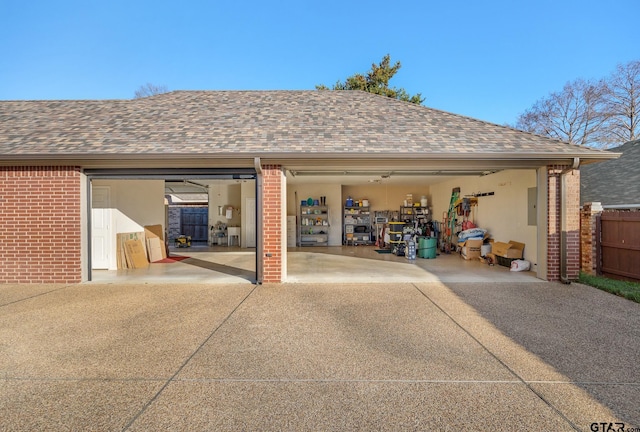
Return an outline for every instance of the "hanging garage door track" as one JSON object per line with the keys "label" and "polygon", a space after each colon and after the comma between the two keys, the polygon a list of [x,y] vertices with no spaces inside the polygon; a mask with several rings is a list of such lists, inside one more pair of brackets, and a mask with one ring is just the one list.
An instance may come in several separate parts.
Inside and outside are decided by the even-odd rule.
{"label": "hanging garage door track", "polygon": [[627,429],[640,425],[640,365],[637,361],[640,321],[640,305],[584,286],[547,283],[431,283],[381,284],[214,284],[173,285],[169,284],[83,284],[67,286],[0,286],[0,417],[5,430],[479,430],[590,430],[591,423],[624,423]]}

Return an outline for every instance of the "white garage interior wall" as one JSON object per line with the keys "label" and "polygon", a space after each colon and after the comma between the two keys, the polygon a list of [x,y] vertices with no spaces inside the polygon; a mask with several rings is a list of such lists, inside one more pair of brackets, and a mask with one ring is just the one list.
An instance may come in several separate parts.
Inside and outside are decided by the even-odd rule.
{"label": "white garage interior wall", "polygon": [[[243,210],[248,198],[255,200],[255,180],[198,180],[199,183],[208,184],[209,204],[209,208],[208,219],[209,227],[214,226],[219,222],[225,224],[229,227],[240,227],[241,245],[242,248],[252,247],[249,242],[248,227],[255,224],[255,220],[248,220],[247,215]],[[228,208],[231,208],[231,219],[226,218]]]}
{"label": "white garage interior wall", "polygon": [[[243,211],[241,206],[241,248],[256,247],[256,241],[255,237],[257,232],[255,214],[249,215],[247,211]],[[256,194],[256,187],[255,180],[241,182],[240,199],[242,204],[247,203],[247,200],[252,200],[255,204]],[[253,236],[252,241],[249,237]],[[258,206],[254,206],[256,210]],[[250,229],[251,225],[254,229]]]}
{"label": "white garage interior wall", "polygon": [[[228,183],[223,181],[220,181],[209,184],[209,214],[208,218],[209,226],[215,225],[219,222],[226,224],[228,226],[236,227],[241,225],[241,189],[242,185],[238,182]],[[228,208],[232,209],[231,213],[232,219],[226,219],[226,212]],[[219,207],[222,211],[222,214],[219,214]]]}
{"label": "white garage interior wall", "polygon": [[104,186],[109,187],[110,191],[111,214],[110,218],[111,246],[111,252],[109,256],[109,270],[117,270],[116,251],[116,233],[143,232],[145,225],[162,225],[164,230],[165,220],[165,189],[163,180],[92,180],[92,186]]}
{"label": "white garage interior wall", "polygon": [[475,222],[479,227],[487,230],[491,238],[499,242],[517,241],[525,244],[524,258],[533,264],[537,264],[537,239],[538,227],[528,225],[528,189],[537,187],[537,176],[535,170],[507,170],[485,176],[477,177],[463,177],[431,185],[432,202],[434,215],[438,220],[442,219],[442,214],[448,209],[453,188],[460,187],[462,198],[468,195],[494,192],[492,196],[478,197],[478,204],[475,208]]}

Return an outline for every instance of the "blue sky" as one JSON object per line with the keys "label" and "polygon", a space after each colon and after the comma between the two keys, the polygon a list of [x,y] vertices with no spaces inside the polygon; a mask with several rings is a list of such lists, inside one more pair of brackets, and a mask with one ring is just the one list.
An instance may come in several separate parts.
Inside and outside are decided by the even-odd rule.
{"label": "blue sky", "polygon": [[142,84],[166,85],[170,90],[233,90],[314,89],[316,84],[331,85],[357,72],[365,72],[386,54],[403,65],[390,84],[424,96],[428,106],[501,124],[511,123],[537,100],[575,79],[605,78],[619,64],[640,58],[637,29],[640,6],[639,0],[535,0],[383,1],[246,1],[82,0],[34,1],[0,0],[0,100],[31,99],[129,99]]}

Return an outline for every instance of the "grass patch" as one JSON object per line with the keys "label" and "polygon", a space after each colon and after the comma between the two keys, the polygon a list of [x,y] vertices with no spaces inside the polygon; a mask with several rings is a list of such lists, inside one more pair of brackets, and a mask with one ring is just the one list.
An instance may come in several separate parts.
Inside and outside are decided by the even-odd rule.
{"label": "grass patch", "polygon": [[583,284],[588,285],[625,298],[635,302],[640,303],[640,283],[618,280],[597,276],[592,276],[581,272],[578,281]]}

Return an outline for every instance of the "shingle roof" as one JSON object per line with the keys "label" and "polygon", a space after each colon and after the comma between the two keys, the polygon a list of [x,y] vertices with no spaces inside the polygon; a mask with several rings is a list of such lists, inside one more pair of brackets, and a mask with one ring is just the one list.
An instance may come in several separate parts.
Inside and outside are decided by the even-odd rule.
{"label": "shingle roof", "polygon": [[395,153],[411,155],[418,153],[464,155],[479,153],[519,154],[528,153],[550,153],[588,156],[596,151],[474,119],[359,91],[176,91],[142,99],[122,100],[0,101],[0,156],[125,155],[138,154],[267,155],[274,154],[334,154],[351,153],[384,154]]}
{"label": "shingle roof", "polygon": [[600,202],[604,205],[625,205],[640,204],[640,140],[635,140],[618,147],[609,150],[613,152],[622,153],[618,159],[610,160],[600,163],[585,166],[581,168],[581,203],[594,202]]}

